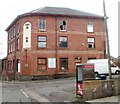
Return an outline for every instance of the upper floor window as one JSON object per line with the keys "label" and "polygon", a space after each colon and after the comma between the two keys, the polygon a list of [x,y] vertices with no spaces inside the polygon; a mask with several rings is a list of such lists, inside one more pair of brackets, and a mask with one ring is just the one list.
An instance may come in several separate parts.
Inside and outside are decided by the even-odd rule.
{"label": "upper floor window", "polygon": [[13,45],[13,51],[15,51],[15,43],[14,41],[12,47]]}
{"label": "upper floor window", "polygon": [[59,40],[59,47],[62,48],[67,48],[67,37],[60,37]]}
{"label": "upper floor window", "polygon": [[60,31],[66,31],[67,29],[67,22],[64,20],[60,20]]}
{"label": "upper floor window", "polygon": [[41,30],[45,30],[46,28],[46,20],[44,19],[39,19],[39,29]]}
{"label": "upper floor window", "polygon": [[12,49],[13,47],[11,42],[11,47],[10,52],[12,52]]}
{"label": "upper floor window", "polygon": [[95,38],[88,38],[88,48],[95,48]]}
{"label": "upper floor window", "polygon": [[19,34],[20,32],[20,24],[18,23],[16,27],[16,34]]}
{"label": "upper floor window", "polygon": [[38,36],[38,48],[46,48],[46,40],[47,42],[46,36]]}
{"label": "upper floor window", "polygon": [[8,32],[8,40],[12,39],[11,38],[11,34],[12,33]]}
{"label": "upper floor window", "polygon": [[8,48],[8,53],[12,52],[11,51],[11,45],[9,43]]}
{"label": "upper floor window", "polygon": [[88,21],[87,24],[87,32],[94,32],[93,22],[92,21]]}
{"label": "upper floor window", "polygon": [[19,37],[17,40],[17,50],[19,50]]}
{"label": "upper floor window", "polygon": [[16,33],[15,32],[15,26],[13,29],[13,36],[14,38]]}

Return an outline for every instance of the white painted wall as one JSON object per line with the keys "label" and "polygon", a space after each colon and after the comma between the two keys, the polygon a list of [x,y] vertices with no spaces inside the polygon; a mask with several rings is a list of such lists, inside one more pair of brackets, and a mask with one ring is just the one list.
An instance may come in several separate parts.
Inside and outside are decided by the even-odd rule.
{"label": "white painted wall", "polygon": [[26,22],[23,27],[23,48],[31,48],[31,23],[30,22]]}

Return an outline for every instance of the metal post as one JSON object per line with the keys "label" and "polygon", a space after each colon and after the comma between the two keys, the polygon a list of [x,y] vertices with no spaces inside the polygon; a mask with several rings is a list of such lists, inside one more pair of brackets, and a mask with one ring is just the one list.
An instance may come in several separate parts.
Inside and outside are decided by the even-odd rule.
{"label": "metal post", "polygon": [[107,50],[106,54],[108,59],[108,63],[109,65],[108,64],[109,70],[109,78],[112,79],[111,70],[110,56],[109,42],[109,37],[108,33],[107,20],[108,18],[106,14],[105,1],[103,0],[103,4],[104,16],[104,24],[105,28],[106,40],[106,50]]}

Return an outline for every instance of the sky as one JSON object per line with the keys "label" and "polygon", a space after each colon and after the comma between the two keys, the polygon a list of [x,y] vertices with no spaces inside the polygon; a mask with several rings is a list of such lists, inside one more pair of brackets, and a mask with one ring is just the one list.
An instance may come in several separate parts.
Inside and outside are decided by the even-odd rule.
{"label": "sky", "polygon": [[[0,14],[1,12],[0,21],[0,59],[6,57],[7,55],[7,33],[5,30],[18,15],[31,11],[38,8],[47,6],[56,7],[65,7],[82,11],[97,14],[103,16],[103,0],[4,0],[0,1]],[[110,54],[114,57],[118,57],[118,3],[120,0],[105,0],[106,8],[106,13],[109,18],[107,22],[108,22],[108,32],[109,38],[110,50]]]}

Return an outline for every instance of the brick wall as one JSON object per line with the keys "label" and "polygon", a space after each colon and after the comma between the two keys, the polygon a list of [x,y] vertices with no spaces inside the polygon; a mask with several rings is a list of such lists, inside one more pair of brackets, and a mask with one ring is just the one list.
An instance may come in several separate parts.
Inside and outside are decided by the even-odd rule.
{"label": "brick wall", "polygon": [[83,96],[84,100],[90,100],[100,98],[107,97],[111,96],[118,95],[120,94],[120,80],[119,82],[120,79],[117,78],[115,79],[116,78],[109,80],[100,80],[86,81],[83,82]]}
{"label": "brick wall", "polygon": [[[88,59],[89,58],[104,58],[104,52],[105,48],[104,43],[105,39],[104,32],[104,26],[103,28],[104,23],[103,19],[96,19],[82,18],[78,18],[60,17],[40,16],[30,16],[22,18],[16,22],[18,23],[19,21],[20,27],[20,34],[16,37],[20,39],[20,47],[19,51],[16,52],[16,59],[19,59],[20,57],[21,65],[21,70],[20,74],[35,74],[39,75],[44,74],[42,75],[51,74],[56,74],[71,73],[75,73],[75,58],[79,57],[78,56],[82,58],[82,63],[85,63]],[[37,71],[37,58],[42,58],[40,57],[47,58],[56,58],[57,60],[57,68],[53,69],[51,69],[47,68],[47,71],[43,72]],[[30,22],[32,27],[31,42],[31,48],[26,51],[22,48],[23,46],[23,26],[26,22]],[[41,49],[37,47],[37,38],[40,34],[41,35],[47,36],[47,46],[45,49]],[[59,58],[68,58],[68,66],[69,70],[65,71],[60,71],[59,68]],[[68,38],[68,48],[63,49],[59,48],[59,36],[67,36]],[[38,30],[38,19],[41,19],[39,18],[46,19],[46,31],[42,31]],[[87,42],[87,37],[94,37],[95,39],[95,49],[88,49]],[[67,30],[68,31],[64,32],[59,31],[60,24],[60,20],[66,20],[67,22]],[[88,33],[87,30],[87,22],[89,21],[93,21],[94,23],[94,32],[92,33]],[[15,57],[15,52],[11,52],[13,53],[8,54],[8,60],[13,60]],[[13,39],[7,42],[9,44],[15,40]],[[28,63],[28,67],[26,69],[25,67],[25,63]],[[57,49],[57,56],[56,53],[56,47]],[[57,38],[57,42],[56,40]]]}

